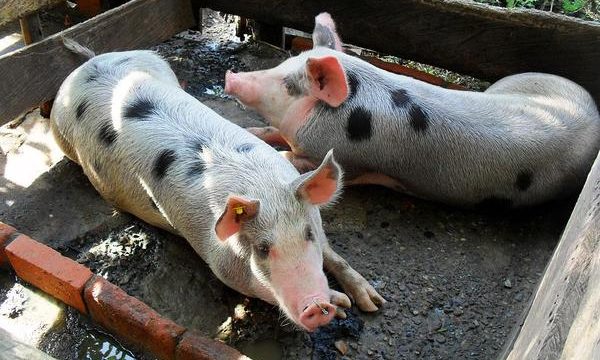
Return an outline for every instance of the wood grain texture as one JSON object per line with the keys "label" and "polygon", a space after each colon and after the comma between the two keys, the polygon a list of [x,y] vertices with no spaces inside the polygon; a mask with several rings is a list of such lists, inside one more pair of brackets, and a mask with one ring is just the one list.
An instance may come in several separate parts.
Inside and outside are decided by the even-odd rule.
{"label": "wood grain texture", "polygon": [[53,98],[62,82],[68,74],[83,62],[82,58],[73,54],[63,46],[61,38],[63,36],[71,38],[99,54],[111,51],[144,48],[167,39],[176,33],[194,25],[190,2],[186,0],[134,0],[34,44],[0,57],[0,71],[3,75],[0,87],[0,126],[25,111]]}
{"label": "wood grain texture", "polygon": [[600,153],[590,173],[563,234],[537,290],[529,312],[512,347],[507,348],[508,360],[532,359],[595,359],[600,353]]}
{"label": "wood grain texture", "polygon": [[31,14],[41,9],[46,9],[65,2],[65,0],[0,0],[0,26],[17,19]]}
{"label": "wood grain texture", "polygon": [[536,10],[499,8],[462,0],[413,0],[393,1],[375,0],[371,1],[353,0],[344,1],[330,0],[289,0],[285,1],[257,0],[192,0],[201,2],[202,6],[243,16],[274,25],[282,25],[311,33],[314,23],[314,16],[323,11],[330,12],[337,25],[341,38],[345,42],[405,58],[429,64],[492,81],[507,75],[521,72],[534,71],[558,74],[578,82],[594,94],[596,99],[600,98],[600,24]]}

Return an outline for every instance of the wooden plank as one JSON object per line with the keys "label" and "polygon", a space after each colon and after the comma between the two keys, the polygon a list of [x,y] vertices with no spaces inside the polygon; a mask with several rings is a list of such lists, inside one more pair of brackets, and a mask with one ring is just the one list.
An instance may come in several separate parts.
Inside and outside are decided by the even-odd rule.
{"label": "wooden plank", "polygon": [[374,1],[300,0],[277,1],[265,0],[200,0],[201,6],[254,19],[274,25],[280,25],[310,32],[314,25],[314,15],[327,10],[337,23],[342,40],[352,44],[493,81],[506,75],[529,71],[537,71],[559,74],[580,83],[600,100],[600,24],[536,10],[498,8],[463,0],[432,0]]}
{"label": "wooden plank", "polygon": [[0,125],[10,121],[21,113],[44,102],[53,98],[61,83],[69,73],[82,63],[82,59],[74,55],[63,46],[61,38],[63,36],[71,38],[99,53],[117,50],[123,50],[147,47],[167,39],[176,33],[194,25],[194,21],[189,0],[134,0],[121,6],[106,12],[34,44],[0,57],[0,71],[3,75],[0,85]]}
{"label": "wooden plank", "polygon": [[505,352],[508,360],[533,359],[596,359],[600,353],[600,153],[595,162],[559,243],[536,292],[531,308],[515,341]]}
{"label": "wooden plank", "polygon": [[49,8],[65,2],[65,0],[0,0],[0,26],[31,14],[41,9]]}

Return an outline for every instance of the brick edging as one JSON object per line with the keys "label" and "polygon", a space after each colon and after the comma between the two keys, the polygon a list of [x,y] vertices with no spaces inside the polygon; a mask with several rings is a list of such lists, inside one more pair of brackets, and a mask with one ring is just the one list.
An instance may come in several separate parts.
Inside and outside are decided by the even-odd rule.
{"label": "brick edging", "polygon": [[20,278],[89,316],[97,323],[126,343],[152,354],[160,359],[175,360],[250,359],[224,343],[202,336],[193,330],[189,330],[162,316],[140,300],[129,295],[120,288],[101,277],[93,274],[88,268],[23,234],[19,234],[15,228],[0,222],[0,265],[7,263],[12,267]]}

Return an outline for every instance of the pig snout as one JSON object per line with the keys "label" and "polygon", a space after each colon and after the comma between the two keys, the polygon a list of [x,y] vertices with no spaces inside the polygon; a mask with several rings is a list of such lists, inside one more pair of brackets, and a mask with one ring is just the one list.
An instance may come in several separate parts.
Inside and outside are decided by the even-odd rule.
{"label": "pig snout", "polygon": [[323,301],[319,300],[315,300],[305,307],[299,318],[299,322],[306,330],[311,332],[316,330],[318,327],[326,325],[332,320],[335,315],[336,308],[328,302]]}
{"label": "pig snout", "polygon": [[225,75],[225,86],[224,91],[226,94],[234,96],[247,105],[251,106],[257,103],[258,99],[258,95],[255,80],[253,75],[249,73],[236,73],[230,70],[228,70]]}

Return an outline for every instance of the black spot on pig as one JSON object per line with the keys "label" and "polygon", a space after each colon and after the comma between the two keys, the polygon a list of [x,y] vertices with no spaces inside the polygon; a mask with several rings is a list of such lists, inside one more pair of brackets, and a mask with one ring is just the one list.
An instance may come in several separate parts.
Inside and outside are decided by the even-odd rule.
{"label": "black spot on pig", "polygon": [[125,105],[123,109],[123,118],[135,119],[142,120],[148,119],[152,115],[156,113],[155,110],[156,107],[154,102],[146,98],[136,98],[130,103]]}
{"label": "black spot on pig", "polygon": [[363,107],[358,107],[353,109],[348,119],[347,132],[348,138],[352,141],[357,141],[355,142],[363,141],[368,139],[372,136],[372,132],[371,113]]}
{"label": "black spot on pig", "polygon": [[355,73],[350,71],[347,71],[347,76],[349,87],[349,94],[346,100],[347,101],[353,98],[356,94],[358,90],[359,84],[359,80]]}
{"label": "black spot on pig", "polygon": [[515,183],[516,188],[521,191],[525,191],[531,186],[532,182],[532,173],[529,171],[521,171],[517,176]]}
{"label": "black spot on pig", "polygon": [[513,204],[512,200],[505,198],[493,196],[486,198],[476,205],[476,207],[478,210],[494,212],[501,211],[505,211],[511,208]]}
{"label": "black spot on pig", "polygon": [[118,134],[115,129],[114,129],[110,123],[105,123],[100,127],[99,131],[98,136],[101,142],[102,142],[107,146],[108,146],[112,145],[115,141],[118,135]]}
{"label": "black spot on pig", "polygon": [[402,89],[398,89],[390,92],[391,100],[394,106],[403,108],[409,104],[410,100],[410,99],[406,90]]}
{"label": "black spot on pig", "polygon": [[332,31],[329,27],[324,26],[320,24],[316,24],[313,32],[314,46],[322,46],[327,47],[331,49],[335,49],[335,39],[334,35]]}
{"label": "black spot on pig", "polygon": [[168,149],[160,152],[156,159],[154,163],[153,169],[152,171],[154,176],[158,179],[162,179],[172,164],[176,159],[175,151]]}
{"label": "black spot on pig", "polygon": [[194,160],[188,171],[187,175],[194,180],[203,174],[206,169],[206,165],[203,160],[198,158],[199,159],[194,159]]}
{"label": "black spot on pig", "polygon": [[84,99],[77,107],[76,110],[76,120],[81,120],[82,117],[85,112],[89,106],[89,102],[88,101]]}
{"label": "black spot on pig", "polygon": [[310,242],[314,242],[315,239],[314,234],[310,225],[307,225],[305,229],[305,240]]}
{"label": "black spot on pig", "polygon": [[283,78],[283,83],[289,96],[296,97],[303,95],[306,92],[302,85],[303,79],[303,75],[299,73],[295,74],[289,74]]}
{"label": "black spot on pig", "polygon": [[423,132],[427,130],[429,124],[429,120],[427,115],[422,108],[413,103],[409,111],[410,124],[413,129],[417,132]]}
{"label": "black spot on pig", "polygon": [[255,144],[248,143],[244,143],[235,147],[235,150],[239,153],[247,153],[251,151],[255,146]]}

